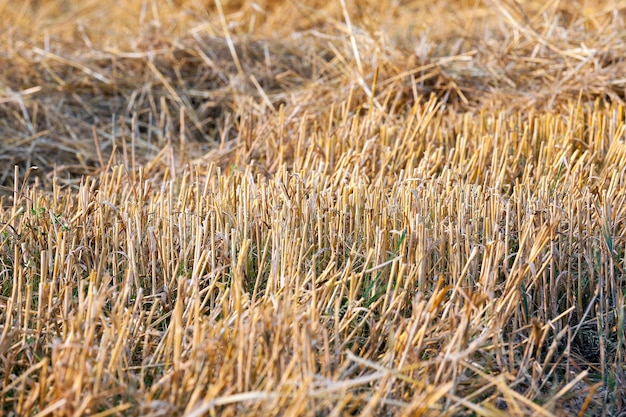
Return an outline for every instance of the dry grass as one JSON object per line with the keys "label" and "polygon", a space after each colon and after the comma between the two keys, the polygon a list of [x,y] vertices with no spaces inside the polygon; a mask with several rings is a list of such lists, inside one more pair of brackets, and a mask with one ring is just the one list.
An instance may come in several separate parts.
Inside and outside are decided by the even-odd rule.
{"label": "dry grass", "polygon": [[0,349],[0,412],[7,416],[310,415],[478,415],[485,416],[618,415],[626,409],[624,323],[626,228],[625,59],[625,2],[405,1],[206,1],[128,1],[113,7],[94,0],[0,1]]}

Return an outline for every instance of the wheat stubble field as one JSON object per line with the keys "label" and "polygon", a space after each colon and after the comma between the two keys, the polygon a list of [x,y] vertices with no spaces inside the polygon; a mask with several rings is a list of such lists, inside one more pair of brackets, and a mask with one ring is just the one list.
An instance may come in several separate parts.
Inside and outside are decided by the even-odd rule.
{"label": "wheat stubble field", "polygon": [[441,1],[132,0],[111,4],[94,0],[1,1],[0,13],[0,414],[7,416],[618,416],[626,410],[625,340],[626,164],[625,124],[626,70],[626,1],[449,0]]}

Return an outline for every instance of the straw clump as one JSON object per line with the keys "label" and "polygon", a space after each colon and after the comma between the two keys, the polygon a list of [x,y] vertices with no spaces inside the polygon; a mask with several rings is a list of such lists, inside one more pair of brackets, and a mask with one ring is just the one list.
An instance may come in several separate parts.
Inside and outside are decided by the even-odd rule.
{"label": "straw clump", "polygon": [[624,142],[623,7],[610,1],[587,6],[538,2],[310,2],[126,2],[124,9],[89,1],[0,2],[2,21],[0,223],[0,406],[4,415],[486,415],[617,415],[624,410],[624,252],[626,149]]}

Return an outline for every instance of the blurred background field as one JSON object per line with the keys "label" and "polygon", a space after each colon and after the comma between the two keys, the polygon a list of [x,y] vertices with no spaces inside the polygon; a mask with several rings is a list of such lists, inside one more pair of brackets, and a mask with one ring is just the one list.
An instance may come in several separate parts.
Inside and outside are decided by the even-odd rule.
{"label": "blurred background field", "polygon": [[[287,123],[296,119],[320,117],[350,98],[350,111],[374,107],[388,119],[407,114],[413,104],[435,95],[443,107],[461,112],[551,110],[567,116],[568,103],[600,101],[604,104],[621,103],[625,95],[623,5],[618,2],[353,2],[342,9],[342,2],[223,2],[221,15],[214,2],[135,1],[106,5],[90,1],[3,1],[2,56],[2,184],[10,184],[14,166],[56,167],[64,177],[89,173],[106,163],[114,147],[134,135],[135,156],[143,162],[153,160],[167,143],[187,142],[185,155],[192,159],[214,151],[210,159],[233,159],[224,155],[248,129],[250,137],[272,134],[271,117],[283,105]],[[255,152],[237,164],[248,164],[252,158],[263,168],[272,168],[264,143],[250,143]],[[373,97],[370,90],[378,70],[378,83]],[[251,122],[242,130],[241,119]]]}
{"label": "blurred background field", "polygon": [[624,318],[626,232],[626,146],[624,139],[626,84],[626,1],[255,1],[36,1],[0,0],[0,407],[4,415],[336,415],[620,415],[626,408]]}

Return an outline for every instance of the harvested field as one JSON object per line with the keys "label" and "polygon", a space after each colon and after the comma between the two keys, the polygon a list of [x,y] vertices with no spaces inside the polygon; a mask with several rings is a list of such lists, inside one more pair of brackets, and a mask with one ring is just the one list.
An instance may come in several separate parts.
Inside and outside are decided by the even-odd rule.
{"label": "harvested field", "polygon": [[0,0],[0,414],[7,416],[617,416],[626,413],[626,343],[624,337],[626,285],[626,1],[406,0],[305,0],[129,0],[116,4],[93,0]]}

